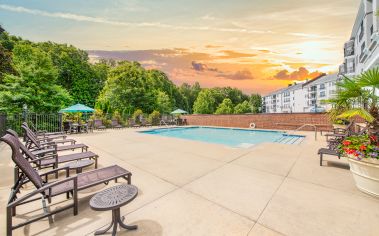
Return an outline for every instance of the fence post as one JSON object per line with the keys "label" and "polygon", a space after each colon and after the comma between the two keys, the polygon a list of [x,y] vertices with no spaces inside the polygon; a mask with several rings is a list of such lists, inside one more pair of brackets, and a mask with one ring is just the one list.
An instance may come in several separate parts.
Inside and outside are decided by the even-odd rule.
{"label": "fence post", "polygon": [[59,132],[62,132],[63,123],[62,120],[63,122],[62,114],[63,113],[58,113],[59,125]]}

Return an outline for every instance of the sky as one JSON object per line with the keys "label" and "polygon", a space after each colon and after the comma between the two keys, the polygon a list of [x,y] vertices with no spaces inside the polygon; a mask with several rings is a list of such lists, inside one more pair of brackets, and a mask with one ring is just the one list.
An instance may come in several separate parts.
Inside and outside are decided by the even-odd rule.
{"label": "sky", "polygon": [[257,93],[265,94],[296,81],[312,78],[322,73],[332,73],[338,71],[338,66],[343,60],[343,43],[349,39],[360,2],[359,0],[301,0],[163,0],[67,0],[63,1],[45,0],[0,0],[0,24],[10,33],[34,41],[51,41],[70,44],[88,51],[92,59],[104,57],[139,61],[146,69],[161,69],[177,84],[198,82],[204,87],[220,87],[227,86],[236,87],[247,93]]}

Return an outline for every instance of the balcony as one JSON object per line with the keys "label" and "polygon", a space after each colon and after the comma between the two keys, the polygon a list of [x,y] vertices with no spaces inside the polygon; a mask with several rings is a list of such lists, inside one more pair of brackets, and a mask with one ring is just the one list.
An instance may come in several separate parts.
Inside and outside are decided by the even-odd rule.
{"label": "balcony", "polygon": [[354,56],[355,53],[354,48],[354,40],[351,40],[347,42],[344,45],[344,57]]}

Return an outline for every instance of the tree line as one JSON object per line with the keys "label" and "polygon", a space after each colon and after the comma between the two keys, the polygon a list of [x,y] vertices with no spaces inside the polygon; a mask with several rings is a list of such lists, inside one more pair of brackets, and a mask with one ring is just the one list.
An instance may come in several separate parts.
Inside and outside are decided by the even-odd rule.
{"label": "tree line", "polygon": [[205,114],[226,114],[259,113],[261,108],[261,96],[257,94],[247,95],[238,89],[229,87],[219,88],[201,88],[199,82],[192,85],[185,83],[177,87],[164,72],[155,69],[147,70],[137,62],[106,60],[101,60],[96,63],[90,63],[87,52],[70,45],[47,42],[36,43],[9,34],[0,27],[0,113],[20,113],[25,105],[33,112],[42,113],[54,113],[67,106],[79,103],[96,108],[104,113],[111,114],[116,113],[126,117],[130,116],[137,110],[141,110],[147,114],[157,111],[162,114],[166,114],[177,108],[184,109],[190,113]]}

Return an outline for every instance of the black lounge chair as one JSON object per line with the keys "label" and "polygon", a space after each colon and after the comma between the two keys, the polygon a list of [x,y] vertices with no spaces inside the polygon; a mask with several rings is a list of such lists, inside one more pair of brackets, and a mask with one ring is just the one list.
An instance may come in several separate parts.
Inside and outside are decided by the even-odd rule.
{"label": "black lounge chair", "polygon": [[[52,220],[51,215],[73,208],[74,215],[78,215],[78,191],[100,184],[106,184],[113,180],[117,181],[118,178],[123,178],[127,180],[128,184],[131,184],[131,173],[119,166],[115,165],[83,173],[81,173],[71,177],[69,175],[69,166],[51,170],[42,174],[38,173],[27,160],[23,157],[19,142],[13,135],[5,134],[0,140],[8,144],[12,150],[12,159],[15,164],[21,171],[21,175],[12,188],[6,209],[6,231],[8,236],[12,234],[12,230],[22,227],[26,225],[47,217]],[[12,217],[16,215],[16,207],[41,199],[42,203],[43,214],[34,217],[16,225],[13,226]],[[50,204],[54,196],[65,194],[68,199],[72,194],[73,203],[56,209],[52,211],[49,211],[47,206],[46,199]],[[58,171],[65,171],[67,177],[64,179],[49,183],[43,180],[42,177],[51,174],[60,172]],[[21,186],[27,182],[32,182],[36,189],[29,193],[20,197],[17,196],[20,191]]]}
{"label": "black lounge chair", "polygon": [[34,137],[34,139],[40,142],[54,142],[57,144],[63,144],[68,143],[75,144],[76,142],[76,140],[72,139],[68,139],[67,140],[66,135],[61,135],[43,136],[44,137],[39,136],[28,127],[28,126],[24,124],[20,127],[23,129],[24,133],[24,140],[25,142],[28,138],[27,136],[28,134],[33,137]]}

